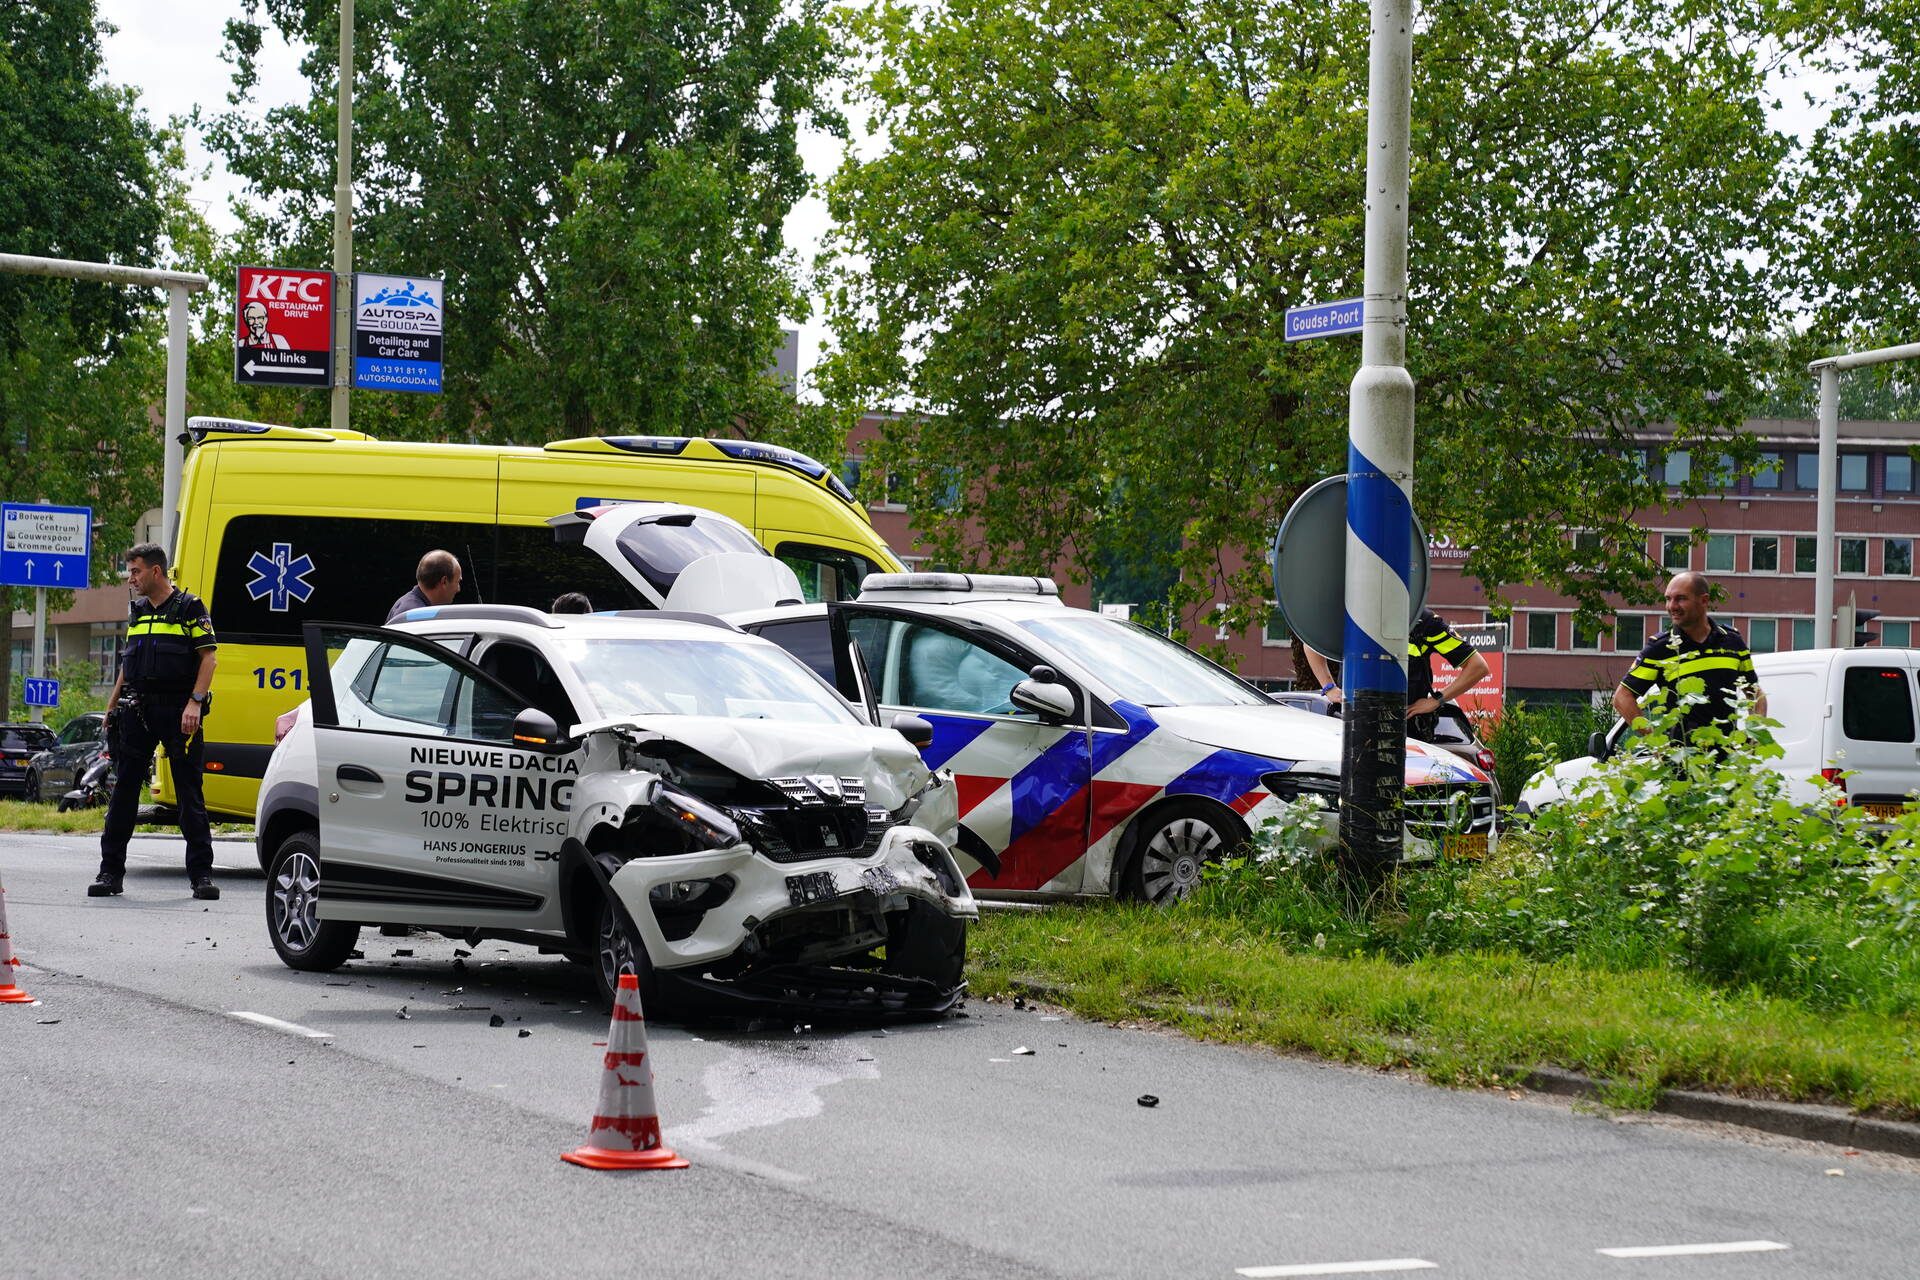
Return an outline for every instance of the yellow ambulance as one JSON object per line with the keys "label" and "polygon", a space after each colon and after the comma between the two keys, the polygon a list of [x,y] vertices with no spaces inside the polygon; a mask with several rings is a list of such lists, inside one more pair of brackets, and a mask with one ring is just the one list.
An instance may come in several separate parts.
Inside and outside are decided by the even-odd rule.
{"label": "yellow ambulance", "polygon": [[[905,569],[872,528],[865,509],[827,467],[796,451],[746,440],[622,435],[575,439],[528,447],[381,441],[358,432],[306,429],[218,418],[193,418],[188,425],[196,443],[183,474],[174,580],[206,601],[221,644],[206,735],[205,795],[210,812],[250,821],[273,741],[275,720],[307,696],[300,627],[306,619],[382,624],[393,602],[410,588],[421,554],[440,547],[459,557],[464,581],[457,602],[546,606],[561,592],[582,591],[597,609],[650,607],[626,575],[548,522],[590,507],[636,500],[665,500],[711,509],[739,521],[795,571],[809,600],[852,598],[866,574]],[[163,773],[160,798],[172,799]]]}

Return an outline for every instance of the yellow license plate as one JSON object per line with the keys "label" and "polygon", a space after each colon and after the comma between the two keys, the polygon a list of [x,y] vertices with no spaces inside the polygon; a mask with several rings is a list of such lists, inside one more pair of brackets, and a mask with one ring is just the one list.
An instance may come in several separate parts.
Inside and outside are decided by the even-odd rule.
{"label": "yellow license plate", "polygon": [[1484,859],[1488,852],[1488,836],[1482,832],[1473,834],[1451,834],[1444,837],[1442,845],[1442,857],[1449,860],[1475,860]]}
{"label": "yellow license plate", "polygon": [[1862,804],[1858,807],[1864,810],[1871,818],[1881,821],[1892,821],[1900,817],[1904,810],[1905,806],[1900,804],[1886,803],[1870,803]]}

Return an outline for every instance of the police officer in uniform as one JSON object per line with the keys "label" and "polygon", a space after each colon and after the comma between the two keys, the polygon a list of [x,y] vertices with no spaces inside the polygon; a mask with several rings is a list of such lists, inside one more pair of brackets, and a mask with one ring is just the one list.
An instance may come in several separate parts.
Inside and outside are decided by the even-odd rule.
{"label": "police officer in uniform", "polygon": [[1630,725],[1643,714],[1640,700],[1657,688],[1667,696],[1677,696],[1679,681],[1694,677],[1702,681],[1705,701],[1688,707],[1681,721],[1682,736],[1690,739],[1696,730],[1710,724],[1730,728],[1736,691],[1749,685],[1755,695],[1754,715],[1766,715],[1766,702],[1749,649],[1738,632],[1709,618],[1710,583],[1702,573],[1688,571],[1675,575],[1667,585],[1664,598],[1672,627],[1649,641],[1614,693],[1613,708]]}
{"label": "police officer in uniform", "polygon": [[[1417,739],[1430,740],[1437,729],[1439,708],[1478,685],[1491,672],[1487,660],[1447,625],[1434,610],[1424,609],[1410,628],[1408,646],[1408,732]],[[1332,704],[1340,703],[1343,692],[1335,680],[1327,658],[1309,646],[1303,645],[1308,664],[1321,684],[1321,694]],[[1432,657],[1437,654],[1459,669],[1456,675],[1443,690],[1433,691]]]}
{"label": "police officer in uniform", "polygon": [[108,740],[120,763],[102,834],[100,871],[87,893],[94,898],[122,893],[127,849],[152,753],[157,747],[166,751],[178,804],[180,828],[186,842],[186,868],[194,898],[215,900],[221,895],[211,876],[213,858],[207,814],[202,790],[203,722],[216,661],[216,639],[206,607],[197,597],[170,584],[165,550],[145,542],[128,552],[128,580],[134,596],[130,604],[128,637],[107,712]]}

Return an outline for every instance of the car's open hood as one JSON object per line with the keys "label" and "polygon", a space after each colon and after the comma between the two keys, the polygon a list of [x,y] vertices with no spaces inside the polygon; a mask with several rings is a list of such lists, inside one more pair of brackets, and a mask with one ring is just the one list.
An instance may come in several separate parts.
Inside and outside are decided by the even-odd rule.
{"label": "car's open hood", "polygon": [[745,777],[760,779],[816,775],[864,778],[871,803],[895,810],[926,783],[930,772],[917,753],[897,731],[856,724],[830,724],[704,716],[656,715],[612,718],[579,725],[574,732],[580,736],[603,730],[627,730],[639,736],[669,739],[697,751]]}
{"label": "car's open hood", "polygon": [[[1161,726],[1200,744],[1286,761],[1328,764],[1337,772],[1342,757],[1343,723],[1337,719],[1281,705],[1259,706],[1165,706],[1150,708],[1150,713]],[[1408,785],[1451,782],[1488,781],[1483,773],[1446,750],[1411,741],[1407,745],[1405,781]]]}

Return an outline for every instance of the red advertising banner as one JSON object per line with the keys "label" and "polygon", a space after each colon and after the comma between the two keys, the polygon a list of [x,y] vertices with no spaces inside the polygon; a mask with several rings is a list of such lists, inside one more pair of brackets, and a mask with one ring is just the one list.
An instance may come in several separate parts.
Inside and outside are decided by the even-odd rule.
{"label": "red advertising banner", "polygon": [[[1470,715],[1497,717],[1504,706],[1504,663],[1507,644],[1508,623],[1453,625],[1451,629],[1484,657],[1489,665],[1489,675],[1473,688],[1459,697],[1455,704]],[[1459,674],[1459,669],[1436,654],[1433,660],[1435,688],[1442,688]]]}
{"label": "red advertising banner", "polygon": [[247,385],[286,385],[328,388],[332,385],[333,276],[330,272],[264,267],[240,267],[236,293],[235,382]]}

